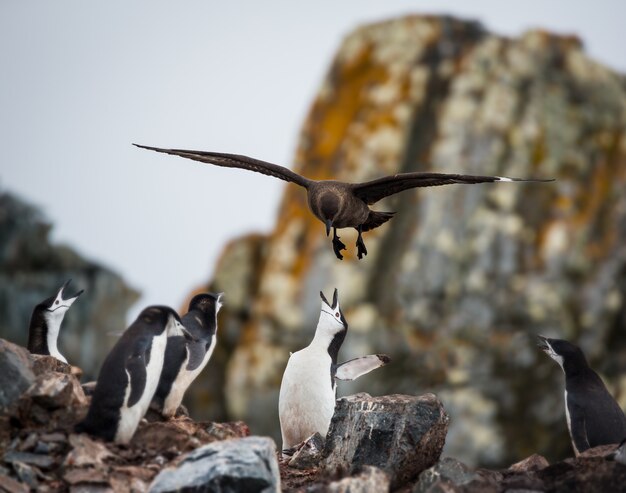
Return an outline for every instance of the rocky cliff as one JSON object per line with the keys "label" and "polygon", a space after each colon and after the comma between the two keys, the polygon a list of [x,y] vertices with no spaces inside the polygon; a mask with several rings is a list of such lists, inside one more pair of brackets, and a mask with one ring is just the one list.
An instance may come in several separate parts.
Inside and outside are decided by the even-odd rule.
{"label": "rocky cliff", "polygon": [[209,287],[227,293],[227,303],[220,316],[220,347],[189,402],[212,418],[244,419],[255,433],[278,435],[277,400],[281,377],[290,351],[299,349],[311,340],[319,311],[319,290],[339,289],[350,329],[340,357],[344,360],[374,351],[392,355],[392,365],[350,384],[340,384],[340,394],[364,390],[374,394],[435,392],[443,401],[451,419],[446,452],[472,464],[507,465],[536,451],[555,459],[570,455],[562,398],[563,383],[560,369],[535,348],[535,334],[558,336],[577,342],[626,408],[626,104],[626,79],[589,58],[578,39],[534,30],[512,40],[488,33],[478,24],[449,18],[413,16],[365,26],[349,34],[342,43],[306,119],[295,158],[295,170],[311,178],[359,181],[399,172],[423,170],[556,178],[556,183],[453,186],[405,192],[378,204],[376,209],[398,211],[394,219],[366,236],[369,254],[362,262],[354,258],[356,233],[344,231],[341,239],[351,246],[343,262],[335,259],[321,224],[307,211],[303,190],[286,185],[275,229],[267,236],[245,236],[226,246]]}
{"label": "rocky cliff", "polygon": [[85,259],[68,246],[52,244],[49,239],[51,226],[37,209],[8,193],[0,191],[0,336],[24,346],[28,340],[28,328],[33,308],[40,302],[57,293],[64,281],[71,278],[74,290],[84,289],[85,293],[72,307],[65,317],[59,339],[59,348],[69,361],[83,368],[87,376],[96,377],[98,366],[121,332],[126,328],[126,316],[128,309],[138,298],[138,293],[126,285],[122,278],[107,268]]}

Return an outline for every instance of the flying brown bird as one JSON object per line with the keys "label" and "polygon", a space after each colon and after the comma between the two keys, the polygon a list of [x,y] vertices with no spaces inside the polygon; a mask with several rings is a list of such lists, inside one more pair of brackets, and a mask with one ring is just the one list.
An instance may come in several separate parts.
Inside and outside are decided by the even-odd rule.
{"label": "flying brown bird", "polygon": [[222,153],[173,149],[166,149],[133,144],[137,147],[186,158],[223,167],[239,168],[257,172],[297,184],[307,190],[309,207],[315,216],[325,224],[328,237],[331,227],[333,231],[332,249],[339,260],[344,259],[341,250],[347,249],[337,234],[337,229],[352,227],[358,231],[357,246],[357,255],[359,259],[368,254],[361,234],[378,227],[392,218],[395,212],[382,212],[370,210],[369,206],[386,197],[411,188],[447,185],[456,183],[471,184],[494,182],[540,182],[555,181],[551,179],[523,179],[494,176],[482,176],[421,172],[403,173],[387,176],[363,183],[350,183],[332,180],[310,180],[282,166],[240,155]]}

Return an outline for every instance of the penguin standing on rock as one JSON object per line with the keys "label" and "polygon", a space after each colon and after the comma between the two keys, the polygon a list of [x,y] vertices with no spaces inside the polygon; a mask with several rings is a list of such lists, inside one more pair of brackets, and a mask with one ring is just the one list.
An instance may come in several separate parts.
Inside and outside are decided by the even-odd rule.
{"label": "penguin standing on rock", "polygon": [[539,336],[539,347],[561,366],[565,374],[565,403],[566,419],[574,450],[577,456],[582,452],[593,447],[621,442],[626,436],[626,416],[615,400],[608,391],[601,379],[589,366],[583,353],[580,348],[564,340],[554,339]]}
{"label": "penguin standing on rock", "polygon": [[391,359],[385,355],[369,355],[353,359],[341,364],[337,364],[338,353],[347,333],[348,324],[340,308],[337,289],[335,289],[332,304],[328,302],[323,293],[319,292],[322,300],[320,316],[313,341],[305,348],[290,355],[284,374],[279,393],[279,415],[281,428],[283,454],[289,455],[290,450],[316,432],[326,436],[335,407],[336,395],[336,379],[349,381],[388,363]]}
{"label": "penguin standing on rock", "polygon": [[173,309],[163,306],[152,306],[143,310],[133,324],[125,331],[107,356],[100,371],[87,416],[76,428],[76,432],[85,432],[108,441],[126,443],[130,441],[141,419],[146,412],[155,393],[162,370],[167,339],[168,336],[182,335],[184,330],[179,317]]}
{"label": "penguin standing on rock", "polygon": [[193,339],[186,338],[178,335],[168,337],[163,370],[152,404],[166,418],[174,416],[181,403],[187,389],[206,365],[211,357],[216,344],[217,320],[217,315],[222,305],[222,294],[205,293],[197,295],[191,300],[188,312],[182,319],[182,324]]}
{"label": "penguin standing on rock", "polygon": [[66,298],[66,290],[72,280],[67,280],[59,290],[55,296],[48,298],[35,306],[31,318],[29,329],[29,335],[27,348],[32,354],[49,355],[53,356],[64,363],[68,363],[66,359],[58,350],[57,343],[61,325],[65,314],[76,300],[83,293],[83,289],[79,291],[72,296]]}

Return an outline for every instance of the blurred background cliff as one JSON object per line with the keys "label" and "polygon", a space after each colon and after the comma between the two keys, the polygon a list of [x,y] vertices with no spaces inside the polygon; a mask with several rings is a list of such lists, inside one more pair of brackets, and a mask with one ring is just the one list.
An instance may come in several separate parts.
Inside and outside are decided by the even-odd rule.
{"label": "blurred background cliff", "polygon": [[[580,345],[622,405],[626,406],[626,78],[591,58],[576,37],[535,30],[510,38],[491,33],[476,22],[444,16],[405,16],[357,27],[344,38],[306,116],[295,154],[295,169],[310,178],[358,181],[398,172],[427,170],[557,178],[557,183],[454,186],[407,192],[378,204],[377,209],[399,211],[394,219],[365,237],[369,254],[362,262],[354,258],[356,233],[339,232],[349,248],[344,261],[336,261],[322,227],[307,210],[303,192],[295,187],[284,187],[270,233],[250,232],[223,246],[212,274],[190,294],[208,289],[226,292],[216,353],[186,400],[194,417],[217,420],[245,419],[254,433],[278,437],[277,399],[281,376],[289,354],[310,342],[319,314],[319,291],[337,287],[350,328],[340,359],[381,351],[392,356],[392,364],[352,383],[339,383],[340,396],[362,390],[375,394],[436,392],[453,418],[444,453],[472,464],[502,467],[537,451],[552,460],[571,455],[563,408],[563,377],[559,368],[535,347],[535,334],[566,338]],[[0,203],[0,336],[24,344],[32,305],[52,294],[67,277],[86,292],[67,315],[59,346],[69,359],[93,377],[138,294],[117,275],[67,248],[48,242],[49,219],[4,190]],[[211,228],[211,218],[236,205],[224,203],[224,209],[209,211],[189,207],[183,215],[193,226],[188,235]],[[185,240],[164,259],[147,252],[153,269],[176,269],[178,257],[190,255]],[[267,192],[235,198],[238,171],[226,170],[233,202],[254,208]],[[208,194],[215,169],[200,169]],[[148,206],[131,211],[138,222],[150,215]],[[187,164],[159,157],[159,161],[178,171]],[[179,233],[165,226],[155,229],[155,237]],[[118,241],[132,249],[133,235]],[[255,175],[259,188],[271,179]],[[202,270],[209,260],[193,257]]]}

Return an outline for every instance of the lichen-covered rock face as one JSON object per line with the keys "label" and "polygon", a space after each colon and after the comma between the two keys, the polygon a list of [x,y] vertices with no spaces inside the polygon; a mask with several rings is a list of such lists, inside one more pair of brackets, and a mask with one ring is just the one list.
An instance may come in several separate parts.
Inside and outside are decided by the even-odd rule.
{"label": "lichen-covered rock face", "polygon": [[59,337],[59,349],[71,364],[82,368],[87,376],[94,378],[104,357],[117,340],[110,333],[123,331],[127,325],[125,320],[128,309],[138,298],[138,293],[128,287],[120,277],[108,269],[83,258],[69,247],[51,244],[48,237],[51,227],[36,208],[7,193],[0,191],[0,336],[25,346],[28,340],[28,330],[32,311],[38,303],[57,293],[63,282],[71,278],[75,290],[84,289],[85,293],[65,315]]}
{"label": "lichen-covered rock face", "polygon": [[370,254],[359,262],[355,257],[356,232],[341,231],[342,241],[351,246],[344,261],[336,260],[322,226],[307,209],[305,191],[287,184],[274,231],[268,237],[248,236],[227,246],[217,267],[210,289],[237,293],[220,314],[221,348],[204,377],[212,389],[225,389],[225,395],[204,393],[202,403],[213,403],[211,418],[245,419],[255,433],[269,433],[278,439],[277,394],[289,351],[299,350],[312,339],[318,315],[318,290],[338,287],[350,329],[340,359],[383,351],[394,359],[390,367],[338,388],[344,394],[364,390],[375,394],[436,392],[453,418],[445,452],[470,464],[505,466],[538,451],[552,460],[571,454],[565,423],[561,371],[533,346],[536,333],[552,334],[578,343],[626,407],[626,193],[626,92],[624,78],[588,58],[578,40],[534,30],[514,39],[488,34],[479,25],[446,17],[407,17],[359,28],[345,38],[306,120],[295,159],[297,171],[313,179],[367,180],[393,173],[426,170],[558,179],[555,183],[459,185],[405,192],[377,204],[374,209],[398,212],[392,220],[364,237]]}
{"label": "lichen-covered rock face", "polygon": [[362,393],[339,399],[327,436],[324,451],[323,469],[331,476],[343,472],[354,473],[364,466],[376,466],[388,474],[392,490],[396,489],[416,478],[421,472],[435,464],[439,458],[445,442],[449,419],[440,401],[432,393],[421,396],[393,395],[378,397],[372,397],[365,393]]}

